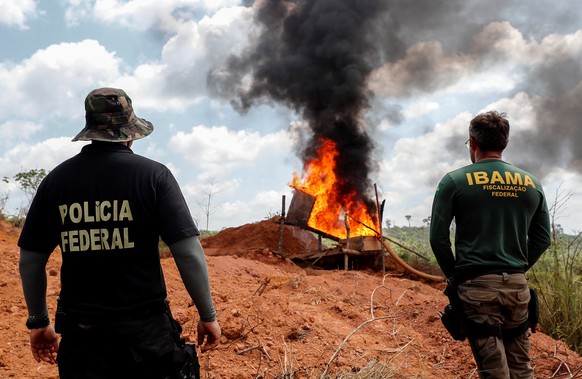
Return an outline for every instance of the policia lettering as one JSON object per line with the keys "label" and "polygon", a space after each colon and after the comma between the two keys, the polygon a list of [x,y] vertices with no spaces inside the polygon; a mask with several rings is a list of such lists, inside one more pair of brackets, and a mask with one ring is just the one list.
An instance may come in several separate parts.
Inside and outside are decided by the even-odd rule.
{"label": "policia lettering", "polygon": [[498,171],[493,171],[490,178],[488,173],[484,171],[466,172],[467,183],[469,186],[478,185],[482,185],[482,189],[485,191],[491,191],[491,196],[498,197],[519,197],[519,192],[526,192],[528,186],[535,188],[537,187],[529,175],[525,174],[523,176],[518,172],[512,172],[506,171],[502,173]]}
{"label": "policia lettering", "polygon": [[[74,230],[69,230],[61,232],[61,245],[63,252],[79,252],[93,250],[105,250],[128,249],[134,247],[134,242],[131,242],[129,236],[129,228],[125,227],[121,229],[117,228],[109,229],[101,228]],[[58,206],[63,226],[67,220],[74,224],[100,222],[109,222],[134,221],[128,200],[119,201],[114,199],[113,201],[96,201],[91,204],[88,202],[68,204]]]}

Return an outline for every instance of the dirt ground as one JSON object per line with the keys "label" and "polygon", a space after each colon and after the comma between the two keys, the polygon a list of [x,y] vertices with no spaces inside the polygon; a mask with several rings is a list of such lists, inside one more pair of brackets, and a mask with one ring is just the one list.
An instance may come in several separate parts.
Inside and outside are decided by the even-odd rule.
{"label": "dirt ground", "polygon": [[[278,256],[279,227],[272,219],[228,229],[203,241],[209,269],[213,295],[223,333],[219,348],[201,355],[202,378],[320,378],[325,371],[332,379],[343,373],[344,377],[375,365],[377,371],[383,369],[384,374],[374,377],[415,378],[478,378],[468,343],[453,341],[442,326],[436,313],[446,305],[442,284],[422,282],[398,270],[387,270],[387,276],[371,271],[318,270],[300,267],[288,259]],[[36,363],[31,356],[28,333],[25,327],[26,313],[18,272],[18,231],[0,222],[0,374],[0,378],[58,378],[56,367],[43,363]],[[541,331],[532,335],[531,355],[537,378],[582,378],[582,358],[567,348],[563,343],[553,340]],[[186,293],[172,258],[162,259],[173,314],[183,325],[186,337],[195,342],[196,311]],[[283,240],[283,256],[316,247],[317,242],[310,233],[286,225]],[[49,310],[53,316],[59,285],[60,253],[54,252],[48,264],[49,279],[48,298]]]}

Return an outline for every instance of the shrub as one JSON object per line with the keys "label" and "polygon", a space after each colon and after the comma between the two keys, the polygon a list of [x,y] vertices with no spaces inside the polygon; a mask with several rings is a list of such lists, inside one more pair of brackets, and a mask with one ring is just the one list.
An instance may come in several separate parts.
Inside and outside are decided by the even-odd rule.
{"label": "shrub", "polygon": [[529,273],[530,283],[538,292],[540,303],[540,327],[544,333],[564,342],[578,353],[582,353],[582,284],[579,271],[582,263],[581,251],[582,233],[576,236],[558,235],[552,246],[542,257]]}

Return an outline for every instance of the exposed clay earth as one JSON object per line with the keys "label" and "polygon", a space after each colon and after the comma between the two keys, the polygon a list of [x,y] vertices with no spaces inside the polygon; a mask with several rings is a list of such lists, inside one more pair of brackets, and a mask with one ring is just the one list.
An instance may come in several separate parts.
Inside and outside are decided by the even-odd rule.
{"label": "exposed clay earth", "polygon": [[[228,229],[203,241],[209,268],[213,295],[223,333],[219,348],[201,355],[202,378],[320,378],[325,371],[330,377],[391,378],[477,378],[476,368],[467,342],[456,342],[447,334],[436,314],[447,303],[442,291],[444,285],[420,281],[388,264],[387,275],[372,271],[327,271],[301,267],[289,260],[278,255],[279,226],[273,219]],[[0,378],[58,378],[57,367],[34,361],[30,352],[28,332],[25,327],[26,311],[18,273],[18,231],[2,222],[0,226],[0,359]],[[532,335],[531,357],[537,378],[582,378],[582,358],[560,342],[554,340],[541,331]],[[172,257],[162,260],[174,316],[183,324],[186,337],[195,342],[196,312],[182,284]],[[313,234],[286,225],[283,240],[283,257],[318,247]],[[52,254],[47,268],[49,275],[48,299],[49,309],[53,316],[59,288],[60,252]],[[377,376],[364,376],[361,371],[372,368]]]}

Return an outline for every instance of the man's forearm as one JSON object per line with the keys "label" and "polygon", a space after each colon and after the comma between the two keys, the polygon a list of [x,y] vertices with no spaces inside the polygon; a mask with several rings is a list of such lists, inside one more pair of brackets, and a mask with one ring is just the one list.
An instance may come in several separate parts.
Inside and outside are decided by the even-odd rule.
{"label": "man's forearm", "polygon": [[193,236],[181,240],[174,243],[169,246],[187,291],[197,307],[201,320],[207,322],[216,320],[216,314],[211,294],[208,273],[204,253],[198,237]]}
{"label": "man's forearm", "polygon": [[46,264],[50,255],[37,253],[21,249],[20,253],[19,268],[24,295],[28,310],[29,320],[40,320],[48,316],[48,312],[46,302],[47,280],[46,271]]}

